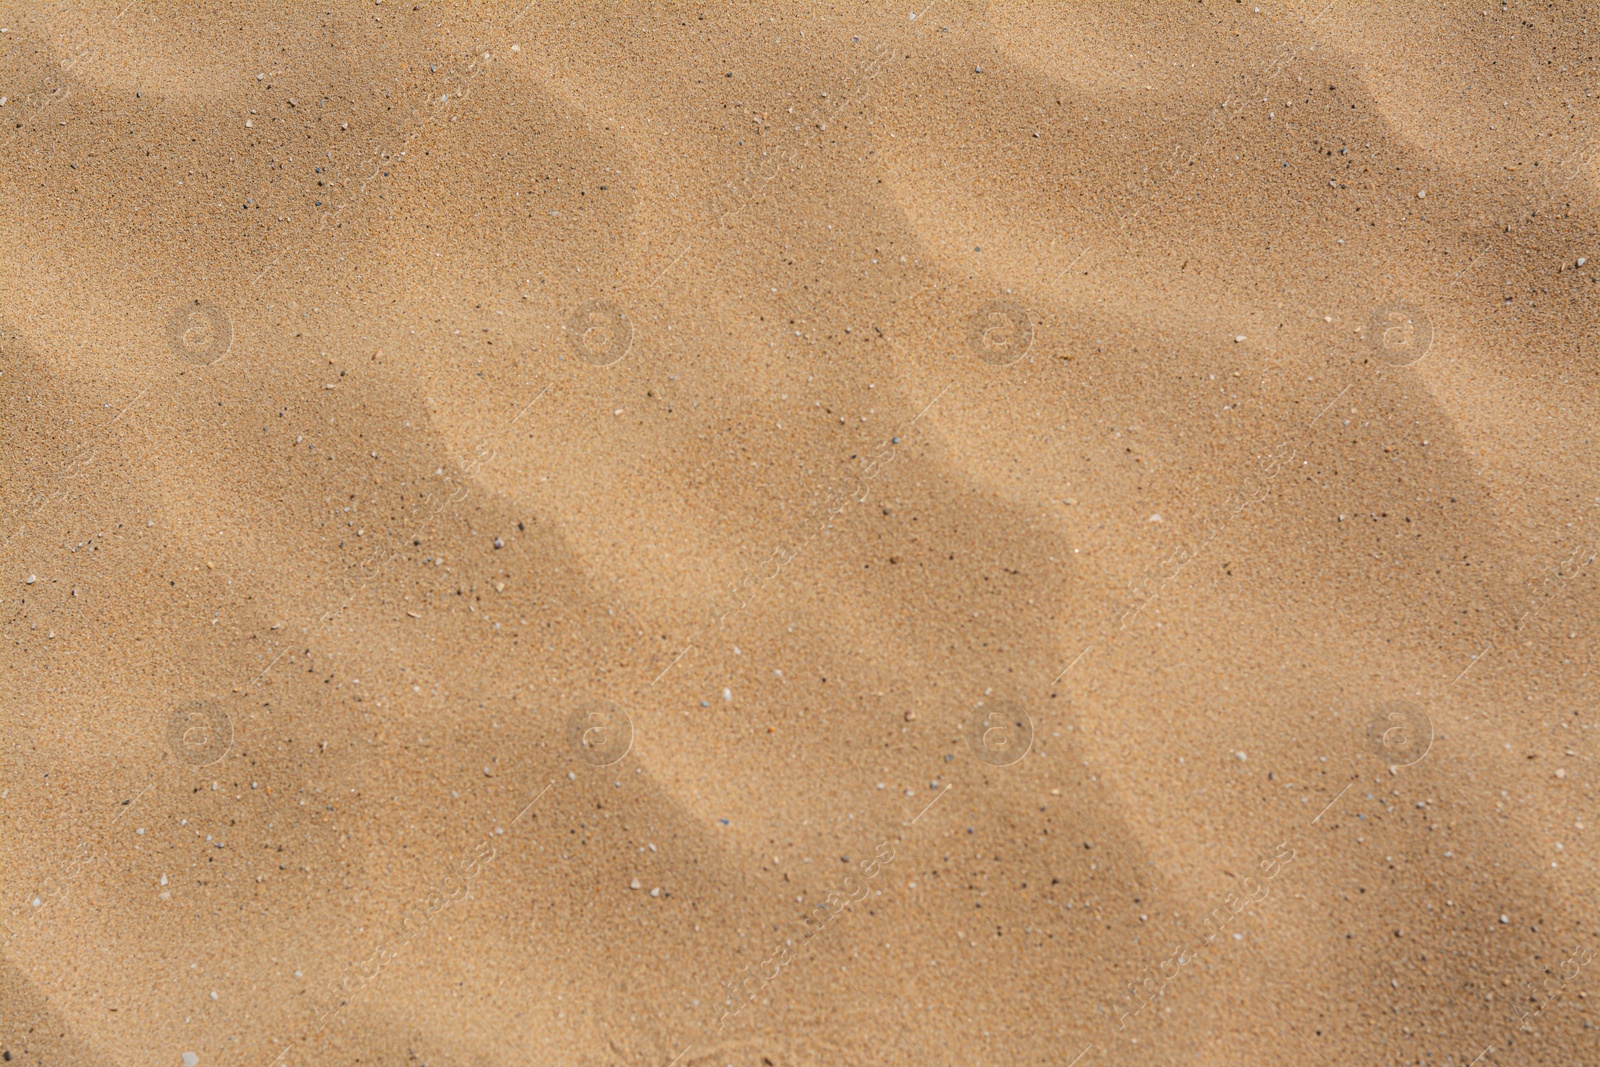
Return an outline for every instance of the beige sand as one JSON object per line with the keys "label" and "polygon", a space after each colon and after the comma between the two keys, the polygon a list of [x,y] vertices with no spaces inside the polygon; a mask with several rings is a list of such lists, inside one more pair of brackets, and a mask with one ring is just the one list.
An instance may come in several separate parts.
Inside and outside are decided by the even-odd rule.
{"label": "beige sand", "polygon": [[797,7],[377,4],[192,8],[8,4],[0,15],[4,301],[0,311],[0,707],[4,707],[0,1049],[11,1064],[165,1065],[1595,1063],[1597,594],[1597,28],[1594,7],[1225,4]]}

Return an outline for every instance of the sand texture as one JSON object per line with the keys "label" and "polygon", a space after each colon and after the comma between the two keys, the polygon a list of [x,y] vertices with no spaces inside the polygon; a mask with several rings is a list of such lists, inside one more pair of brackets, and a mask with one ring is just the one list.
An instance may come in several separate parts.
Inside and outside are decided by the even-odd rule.
{"label": "sand texture", "polygon": [[341,1067],[1254,1064],[1600,1064],[1596,775],[1600,768],[1600,351],[1600,7],[1590,4],[1159,3],[827,6],[373,3],[0,4],[0,1062],[18,1067]]}

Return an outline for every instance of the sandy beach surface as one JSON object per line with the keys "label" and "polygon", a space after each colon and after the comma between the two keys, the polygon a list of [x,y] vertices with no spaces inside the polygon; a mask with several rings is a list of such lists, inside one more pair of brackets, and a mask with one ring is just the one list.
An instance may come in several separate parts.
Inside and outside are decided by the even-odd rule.
{"label": "sandy beach surface", "polygon": [[1600,9],[1592,5],[1289,3],[791,5],[336,3],[0,5],[0,1049],[6,1064],[140,1067],[1295,1064],[1600,1064],[1596,776],[1600,757],[1600,351]]}

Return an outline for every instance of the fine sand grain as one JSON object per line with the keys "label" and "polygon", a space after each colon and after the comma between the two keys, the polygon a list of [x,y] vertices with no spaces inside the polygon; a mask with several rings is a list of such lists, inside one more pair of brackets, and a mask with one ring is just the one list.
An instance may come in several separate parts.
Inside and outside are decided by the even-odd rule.
{"label": "fine sand grain", "polygon": [[193,5],[0,4],[0,1051],[9,1065],[301,1067],[332,1065],[1552,1064],[1600,1063],[1595,800],[1600,718],[1598,13],[1593,5],[1147,4],[827,6],[366,3]]}

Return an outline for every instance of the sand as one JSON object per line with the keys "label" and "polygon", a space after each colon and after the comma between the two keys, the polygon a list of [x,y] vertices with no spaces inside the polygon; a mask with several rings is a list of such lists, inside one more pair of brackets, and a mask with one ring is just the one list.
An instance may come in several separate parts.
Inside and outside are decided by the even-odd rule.
{"label": "sand", "polygon": [[6,5],[1,11],[0,409],[1,1051],[12,1065],[488,1064],[1595,1064],[1597,592],[1597,20],[1586,5],[1379,7],[1360,3],[783,7],[389,3],[307,6]]}

